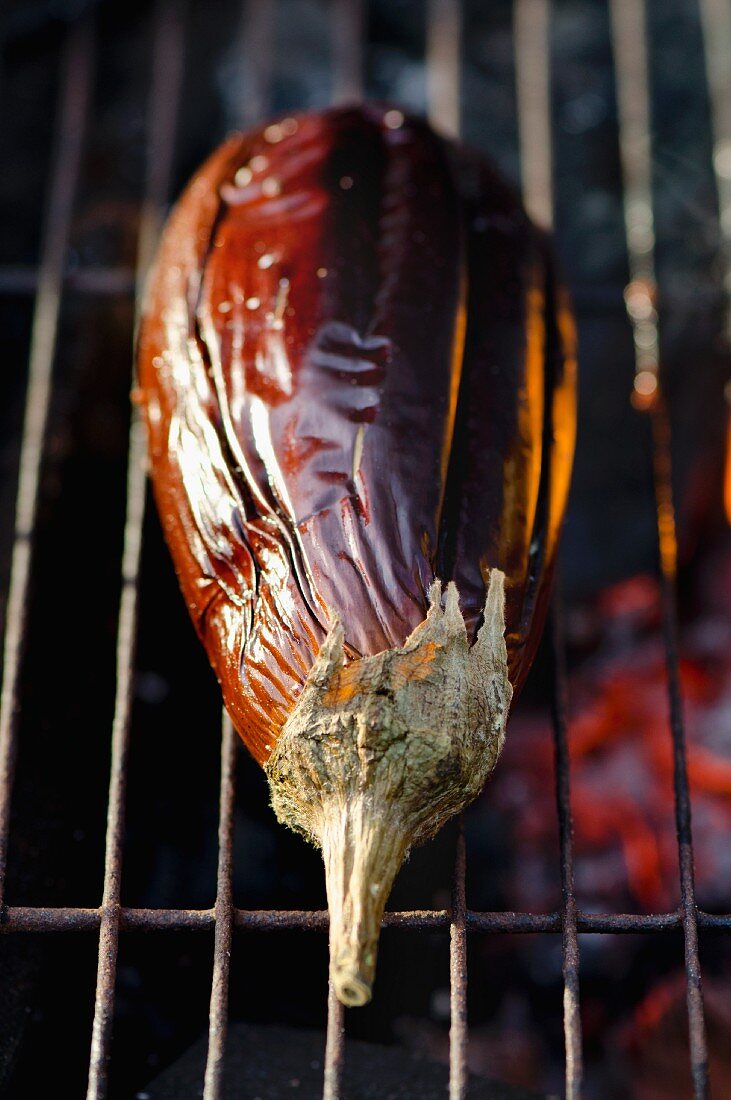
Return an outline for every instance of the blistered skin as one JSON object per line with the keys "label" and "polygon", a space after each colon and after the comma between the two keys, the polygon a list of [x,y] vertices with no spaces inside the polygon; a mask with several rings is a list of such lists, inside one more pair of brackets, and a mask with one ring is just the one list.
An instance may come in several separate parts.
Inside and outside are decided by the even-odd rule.
{"label": "blistered skin", "polygon": [[574,433],[574,368],[568,312],[559,304],[546,248],[513,196],[483,164],[435,135],[424,123],[376,105],[301,115],[227,141],[196,174],[169,220],[149,288],[139,340],[139,391],[146,414],[156,501],[189,610],[217,674],[233,721],[255,757],[264,763],[297,698],[335,613],[342,619],[350,658],[401,645],[428,610],[427,590],[435,577],[456,580],[470,634],[480,625],[488,569],[498,565],[507,575],[507,635],[512,681],[520,685],[536,647],[568,484]]}
{"label": "blistered skin", "polygon": [[513,192],[479,159],[462,149],[452,152],[467,227],[468,315],[464,369],[447,499],[452,511],[443,525],[443,560],[439,562],[441,575],[455,578],[468,627],[474,634],[479,626],[484,599],[486,571],[496,565],[506,573],[506,629],[510,674],[516,695],[525,679],[540,639],[570,479],[576,428],[576,367],[573,323],[564,292],[557,285],[547,241],[527,219]]}

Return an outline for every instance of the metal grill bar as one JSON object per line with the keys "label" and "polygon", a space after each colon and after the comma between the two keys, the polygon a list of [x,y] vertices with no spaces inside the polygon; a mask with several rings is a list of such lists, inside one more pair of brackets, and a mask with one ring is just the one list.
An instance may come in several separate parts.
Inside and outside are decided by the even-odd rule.
{"label": "metal grill bar", "polygon": [[576,1100],[581,1097],[583,1085],[583,1062],[579,988],[578,914],[574,882],[573,833],[570,792],[570,758],[567,733],[567,697],[565,659],[565,645],[560,591],[556,590],[552,610],[552,622],[554,675],[553,690],[553,718],[556,776],[556,797],[559,826],[563,910],[562,914],[564,999],[563,1004],[566,1066],[565,1071],[567,1100]]}
{"label": "metal grill bar", "polygon": [[[460,0],[430,0],[427,11],[426,78],[428,117],[433,126],[449,136],[459,138],[461,129],[462,37],[462,16]],[[464,1100],[467,1094],[468,1082],[467,1057],[468,1049],[467,975],[466,898],[466,854],[463,818],[460,814],[453,881],[450,920],[450,1021],[449,1044],[449,1100]]]}
{"label": "metal grill bar", "polygon": [[345,1040],[344,1017],[344,1007],[337,997],[333,983],[328,981],[327,1027],[324,1070],[323,1100],[340,1100],[342,1093],[342,1084],[344,1065],[344,1048]]}
{"label": "metal grill bar", "polygon": [[[115,296],[133,292],[135,285],[135,274],[131,269],[120,267],[91,266],[63,271],[61,275],[65,288],[78,293],[89,293]],[[7,265],[0,265],[0,294],[37,294],[40,284],[40,273],[35,267],[24,265]]]}
{"label": "metal grill bar", "polygon": [[[725,0],[701,0],[700,7],[707,78],[711,108],[711,124],[713,139],[713,163],[718,201],[724,271],[725,307],[725,331],[727,350],[731,350],[731,8]],[[731,379],[725,385],[725,397],[727,406],[725,496],[726,515],[731,520]]]}
{"label": "metal grill bar", "polygon": [[[107,267],[99,265],[70,269],[64,273],[64,288],[79,294],[110,296],[129,294],[135,290],[136,278],[134,271],[121,267]],[[577,310],[583,312],[626,312],[626,304],[617,300],[616,285],[594,283],[588,286],[572,288],[572,301]],[[0,295],[31,295],[36,293],[39,282],[37,269],[26,265],[0,265]],[[706,286],[693,285],[687,287],[681,292],[663,294],[663,302],[667,308],[679,307],[687,309],[692,306],[701,310],[707,310],[717,304],[721,296],[718,291]]]}
{"label": "metal grill bar", "polygon": [[553,223],[553,169],[551,104],[550,87],[549,0],[514,0],[514,49],[522,195],[528,213],[540,226],[551,227]]}
{"label": "metal grill bar", "polygon": [[239,125],[246,126],[254,125],[267,114],[270,105],[273,70],[275,19],[275,0],[243,0],[236,56],[240,58],[243,81]]}
{"label": "metal grill bar", "polygon": [[434,127],[451,136],[458,137],[461,127],[461,36],[462,28],[461,5],[459,0],[429,0],[427,27],[426,60],[428,116]]}
{"label": "metal grill bar", "polygon": [[[724,285],[727,296],[731,296],[731,9],[726,0],[700,0],[700,8],[708,87],[711,106],[711,125],[714,142],[713,153],[713,164],[719,204],[720,226],[726,263]],[[726,310],[727,339],[731,344],[731,309]]]}
{"label": "metal grill bar", "polygon": [[364,0],[335,0],[332,13],[333,88],[332,103],[337,104],[359,101],[363,99],[365,63],[364,51],[365,33],[365,11]]}
{"label": "metal grill bar", "polygon": [[[698,919],[695,890],[690,794],[687,767],[687,755],[679,671],[676,595],[674,577],[663,565],[661,577],[663,630],[665,642],[671,729],[673,748],[676,828],[679,852],[682,922],[684,935],[691,1066],[694,1093],[697,1098],[710,1096],[708,1059],[698,939]],[[655,477],[661,540],[662,532],[664,502],[668,501],[672,513],[669,422],[666,411],[659,405],[652,413],[655,444]]]}
{"label": "metal grill bar", "polygon": [[652,174],[650,132],[651,125],[646,34],[646,12],[644,0],[611,0],[609,9],[618,107],[620,156],[623,181],[623,203],[630,281],[625,291],[625,303],[631,321],[636,366],[634,404],[648,408],[658,387],[659,341],[656,306],[657,289],[654,256],[655,231],[652,195]]}
{"label": "metal grill bar", "polygon": [[[553,699],[552,706],[556,776],[556,803],[558,816],[562,897],[562,963],[564,990],[563,1002],[565,1055],[565,1083],[567,1100],[579,1100],[583,1087],[583,1063],[579,979],[578,912],[574,884],[573,831],[570,789],[570,760],[567,732],[567,684],[560,586],[556,584],[552,610]],[[548,228],[553,227],[553,175],[550,46],[550,0],[516,0],[514,11],[514,48],[522,189],[526,209],[538,223]]]}
{"label": "metal grill bar", "polygon": [[[105,854],[104,888],[100,923],[98,964],[87,1095],[87,1100],[102,1100],[107,1091],[107,1065],[111,1041],[121,905],[121,876],[124,828],[124,812],[138,606],[138,590],[146,493],[145,436],[143,422],[134,408],[130,432],[127,483],[127,500],[117,641],[117,671]],[[152,259],[163,217],[173,160],[175,124],[182,69],[183,37],[178,7],[173,0],[163,0],[156,6],[151,90],[149,99],[147,168],[138,242],[137,310],[139,314],[144,276]]]}
{"label": "metal grill bar", "polygon": [[235,773],[237,738],[230,719],[224,711],[222,727],[220,805],[218,839],[219,847],[216,900],[214,912],[215,927],[213,976],[210,1002],[208,1050],[204,1086],[204,1100],[217,1100],[222,1091],[226,1035],[227,1031],[230,964],[233,924],[232,860],[235,795]]}
{"label": "metal grill bar", "polygon": [[[94,931],[100,927],[101,909],[65,907],[51,908],[19,906],[7,908],[1,932],[42,932],[57,933]],[[604,934],[677,932],[683,929],[682,909],[666,913],[628,914],[577,913],[577,930],[583,933]],[[215,910],[122,908],[120,912],[120,930],[125,931],[207,931],[215,927]],[[540,914],[509,912],[484,912],[465,910],[465,928],[467,933],[484,933],[529,934],[562,932],[563,913]],[[254,931],[289,931],[326,932],[329,924],[328,910],[251,910],[233,909],[233,928]],[[451,930],[454,913],[450,910],[391,911],[384,914],[383,927],[414,931]],[[699,928],[720,931],[731,931],[731,914],[708,913],[701,910],[697,912]]]}
{"label": "metal grill bar", "polygon": [[90,24],[84,20],[71,29],[63,49],[61,72],[61,96],[56,141],[37,283],[38,289],[32,325],[27,388],[16,505],[15,528],[5,629],[2,685],[0,699],[0,913],[4,902],[11,803],[16,747],[19,684],[26,639],[27,609],[43,448],[51,396],[52,371],[56,350],[64,267],[88,111],[92,41]]}
{"label": "metal grill bar", "polygon": [[468,1079],[467,1064],[468,1017],[466,992],[467,987],[466,858],[463,820],[460,816],[458,828],[457,853],[455,863],[452,896],[450,931],[450,1035],[449,1039],[450,1059],[449,1094],[451,1100],[462,1100],[467,1094]]}
{"label": "metal grill bar", "polygon": [[[235,800],[235,764],[238,739],[225,707],[222,711],[221,775],[219,792],[218,867],[215,905],[213,911],[214,935],[213,965],[209,1011],[208,1045],[203,1090],[204,1100],[218,1100],[222,1096],[228,1023],[228,1012],[233,924],[233,831]],[[243,4],[236,56],[240,57],[244,86],[238,123],[243,126],[252,125],[265,115],[271,97],[274,20],[274,4],[268,0],[249,0]]]}
{"label": "metal grill bar", "polygon": [[670,420],[659,385],[660,342],[656,304],[657,293],[654,254],[655,232],[652,198],[652,168],[650,98],[646,28],[647,13],[644,0],[612,0],[610,8],[619,120],[620,151],[624,184],[624,212],[631,281],[625,296],[635,344],[635,403],[649,410],[652,428],[654,477],[660,572],[663,635],[665,646],[674,771],[675,811],[679,861],[682,924],[684,936],[691,1070],[695,1098],[709,1096],[708,1059],[698,943],[698,922],[695,892],[690,797],[687,769],[687,756],[679,673],[676,595],[677,546],[672,481]]}

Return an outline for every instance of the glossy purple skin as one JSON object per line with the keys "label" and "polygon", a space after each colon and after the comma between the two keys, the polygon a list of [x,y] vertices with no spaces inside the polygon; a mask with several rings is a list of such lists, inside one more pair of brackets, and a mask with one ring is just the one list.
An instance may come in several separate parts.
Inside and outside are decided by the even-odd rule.
{"label": "glossy purple skin", "polygon": [[525,676],[539,636],[569,480],[575,423],[575,374],[570,317],[557,292],[545,240],[529,223],[513,193],[477,158],[439,137],[423,122],[374,105],[301,115],[230,140],[214,154],[193,180],[170,218],[149,292],[139,342],[140,391],[148,422],[153,478],[158,504],[183,591],[237,727],[257,759],[265,761],[301,688],[335,612],[341,617],[351,658],[399,645],[425,616],[431,581],[455,579],[470,635],[479,627],[488,569],[498,565],[507,575],[507,637],[512,681],[517,688]]}

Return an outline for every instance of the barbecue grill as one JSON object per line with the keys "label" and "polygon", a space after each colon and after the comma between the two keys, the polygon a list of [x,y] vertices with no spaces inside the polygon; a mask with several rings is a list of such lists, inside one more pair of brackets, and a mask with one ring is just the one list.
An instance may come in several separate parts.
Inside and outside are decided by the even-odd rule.
{"label": "barbecue grill", "polygon": [[[213,908],[143,907],[123,904],[123,876],[134,872],[125,850],[125,810],[130,759],[143,760],[146,748],[132,720],[141,600],[155,604],[154,583],[141,583],[147,493],[143,433],[135,412],[130,426],[121,565],[119,588],[113,704],[98,711],[100,767],[106,717],[111,715],[111,758],[103,875],[66,904],[44,904],[42,886],[28,887],[36,902],[16,905],[7,860],[14,855],[20,884],[35,853],[20,842],[14,852],[10,813],[21,815],[26,786],[13,785],[18,755],[29,776],[33,710],[21,707],[30,690],[42,694],[42,613],[33,599],[39,573],[54,568],[50,529],[38,550],[44,496],[64,501],[65,486],[53,484],[52,412],[74,407],[74,357],[92,309],[114,317],[113,331],[125,333],[125,346],[108,354],[130,359],[135,308],[173,189],[225,128],[254,122],[271,111],[383,93],[424,101],[435,126],[479,142],[480,106],[470,106],[482,16],[477,5],[444,0],[398,7],[342,0],[288,6],[298,21],[310,19],[321,65],[284,54],[288,0],[249,0],[239,12],[232,3],[221,8],[221,39],[230,38],[217,73],[188,69],[196,36],[202,36],[195,64],[212,39],[203,5],[160,0],[138,12],[146,57],[138,62],[138,85],[148,82],[143,126],[129,135],[130,148],[145,149],[142,192],[114,215],[122,229],[87,262],[83,245],[71,248],[80,197],[120,168],[96,136],[98,164],[85,161],[85,144],[100,102],[95,81],[114,84],[116,59],[103,52],[120,19],[133,39],[132,25],[104,4],[59,5],[55,21],[42,4],[11,8],[6,30],[13,60],[28,37],[41,41],[37,85],[57,81],[49,177],[29,181],[24,210],[44,191],[39,245],[11,232],[0,269],[0,291],[18,311],[18,344],[28,343],[25,412],[9,430],[21,443],[5,464],[18,478],[6,606],[0,735],[0,929],[10,939],[24,933],[98,938],[96,988],[89,1026],[88,1098],[108,1095],[117,975],[126,934],[201,931],[212,951],[207,1061],[201,1086],[206,1100],[222,1097],[231,966],[242,938],[257,931],[297,933],[303,954],[324,940],[328,913],[319,909],[237,908],[234,899],[237,740],[228,717],[222,719],[216,894]],[[559,934],[563,942],[565,1096],[583,1096],[580,966],[581,933],[680,933],[684,951],[693,1097],[710,1096],[698,935],[731,930],[731,915],[700,911],[696,905],[690,799],[680,685],[676,604],[677,557],[672,392],[661,367],[663,305],[678,292],[670,277],[664,298],[663,264],[655,244],[656,186],[651,135],[653,42],[646,29],[659,14],[649,2],[609,0],[607,16],[616,87],[618,154],[629,278],[589,282],[575,294],[580,317],[599,311],[633,340],[623,399],[641,409],[652,434],[651,461],[638,476],[653,487],[637,530],[640,545],[654,528],[662,602],[679,864],[679,907],[663,913],[582,912],[577,904],[574,875],[563,612],[555,599],[549,640],[562,903],[552,912],[475,911],[467,907],[465,837],[459,828],[450,905],[443,908],[388,912],[384,926],[416,932],[449,932],[450,1020],[449,1095],[454,1100],[467,1096],[467,935]],[[558,209],[571,233],[557,186],[553,49],[567,7],[544,0],[517,0],[482,21],[508,44],[514,70],[515,130],[503,144],[498,122],[489,137],[506,173],[519,176],[528,210],[547,227]],[[731,235],[731,11],[724,0],[702,0],[700,9],[722,237]],[[322,1094],[331,1100],[341,1095],[345,1052],[343,1008],[329,990]],[[416,19],[423,56],[396,64],[385,46],[378,66],[368,65],[374,40],[384,47],[399,20]],[[711,318],[720,318],[723,272],[715,269],[702,305]],[[81,541],[74,553],[58,551],[63,563],[95,553],[92,533],[66,534]],[[192,730],[174,750],[195,756],[210,730]],[[79,697],[101,698],[112,678],[90,688],[79,669]],[[224,104],[210,133],[206,97]],[[150,576],[166,568],[154,549]],[[114,98],[106,85],[103,111],[114,111]],[[86,355],[105,354],[101,336]],[[52,76],[40,74],[44,59],[53,61]],[[148,693],[163,689],[148,677],[143,686]],[[84,588],[83,574],[63,582]],[[110,382],[104,400],[121,396]],[[47,735],[72,738],[68,727]],[[488,871],[472,861],[471,876]],[[722,378],[717,364],[709,388]],[[95,248],[94,225],[85,232]],[[102,633],[110,627],[91,616]]]}

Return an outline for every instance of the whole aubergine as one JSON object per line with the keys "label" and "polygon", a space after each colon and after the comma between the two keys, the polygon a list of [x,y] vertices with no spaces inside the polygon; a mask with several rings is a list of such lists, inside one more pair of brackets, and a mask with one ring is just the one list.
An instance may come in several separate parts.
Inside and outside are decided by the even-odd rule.
{"label": "whole aubergine", "polygon": [[266,770],[276,816],[323,849],[330,914],[331,975],[340,1001],[355,1006],[370,999],[381,917],[395,874],[411,846],[428,838],[478,794],[500,751],[511,697],[527,673],[539,639],[569,481],[575,433],[575,371],[572,322],[555,281],[545,239],[529,222],[514,194],[482,160],[393,108],[366,106],[297,115],[226,141],[196,174],[169,219],[150,284],[139,337],[139,389],[147,420],[153,481],[159,512],[190,614],[222,687],[226,707],[249,750]]}

